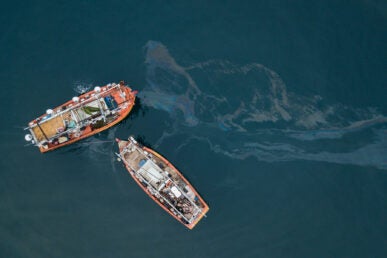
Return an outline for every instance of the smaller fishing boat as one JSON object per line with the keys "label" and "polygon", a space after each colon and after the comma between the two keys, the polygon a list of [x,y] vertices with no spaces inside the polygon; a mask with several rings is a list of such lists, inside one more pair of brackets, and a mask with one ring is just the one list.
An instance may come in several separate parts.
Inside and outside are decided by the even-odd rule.
{"label": "smaller fishing boat", "polygon": [[97,86],[93,90],[76,97],[53,109],[47,109],[46,114],[40,116],[30,122],[25,130],[29,130],[29,134],[25,134],[25,140],[30,142],[39,148],[42,153],[50,151],[70,144],[105,130],[113,126],[123,120],[130,112],[135,103],[135,98],[136,92],[126,85],[122,80],[119,84],[111,83],[101,87]]}
{"label": "smaller fishing boat", "polygon": [[188,181],[169,161],[153,150],[138,143],[133,137],[129,137],[128,141],[116,139],[120,152],[116,154],[123,163],[130,174],[137,184],[160,206],[174,218],[190,229],[194,228],[197,223],[203,218],[208,211],[209,207]]}

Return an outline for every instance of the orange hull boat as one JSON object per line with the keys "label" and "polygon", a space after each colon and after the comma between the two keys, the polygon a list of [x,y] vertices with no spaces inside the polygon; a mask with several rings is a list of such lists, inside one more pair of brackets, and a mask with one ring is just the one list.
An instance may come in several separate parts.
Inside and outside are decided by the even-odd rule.
{"label": "orange hull boat", "polygon": [[73,143],[105,130],[113,126],[123,120],[131,111],[135,103],[135,96],[137,92],[120,82],[119,84],[110,84],[100,87],[95,87],[93,91],[90,91],[72,99],[54,109],[48,109],[45,115],[43,115],[31,121],[25,129],[31,132],[25,136],[26,141],[30,141],[38,147],[42,153],[50,151]]}
{"label": "orange hull boat", "polygon": [[142,146],[131,136],[127,141],[117,140],[120,153],[116,155],[122,160],[126,168],[137,184],[161,207],[173,217],[188,228],[192,230],[195,226],[205,215],[209,211],[209,207],[193,187],[175,167],[163,157],[152,149]]}

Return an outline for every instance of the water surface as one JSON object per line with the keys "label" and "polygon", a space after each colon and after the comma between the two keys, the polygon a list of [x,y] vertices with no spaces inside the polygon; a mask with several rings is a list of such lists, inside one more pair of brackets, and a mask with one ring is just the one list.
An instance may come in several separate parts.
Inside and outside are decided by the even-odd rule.
{"label": "water surface", "polygon": [[[28,2],[4,5],[0,13],[0,40],[1,116],[3,123],[1,130],[0,231],[0,257],[383,257],[386,252],[387,218],[387,125],[385,45],[387,6],[378,1],[352,1],[349,5],[330,1],[267,1],[239,3],[233,1],[169,3],[162,2],[86,1],[77,3]],[[118,126],[73,145],[44,155],[32,146],[25,146],[23,126],[41,113],[94,86],[125,80],[139,92],[138,110]],[[177,166],[210,205],[210,211],[192,232],[187,230],[151,201],[134,182],[115,157],[114,137],[126,138],[130,135],[140,137]]]}

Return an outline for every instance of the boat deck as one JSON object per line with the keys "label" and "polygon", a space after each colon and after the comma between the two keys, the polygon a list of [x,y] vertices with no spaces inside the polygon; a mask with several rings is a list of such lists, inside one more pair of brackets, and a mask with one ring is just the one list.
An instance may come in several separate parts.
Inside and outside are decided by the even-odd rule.
{"label": "boat deck", "polygon": [[51,113],[43,115],[30,122],[28,128],[41,152],[49,151],[72,143],[102,131],[120,122],[128,115],[135,103],[135,96],[136,92],[131,89],[120,82],[120,84],[109,84],[100,88],[97,93],[95,90],[80,95],[77,100],[73,99],[53,109]]}
{"label": "boat deck", "polygon": [[71,118],[71,116],[70,112],[67,112],[59,116],[55,117],[54,117],[48,120],[40,122],[38,126],[32,128],[32,130],[36,138],[39,142],[44,140],[48,140],[45,137],[50,138],[54,136],[60,132],[60,130],[64,130],[65,128],[65,124],[64,120],[68,119],[69,115]]}
{"label": "boat deck", "polygon": [[144,191],[165,210],[178,220],[192,230],[195,225],[205,214],[208,210],[208,207],[184,177],[164,158],[154,151],[148,148],[139,146],[132,142],[120,141],[120,154],[130,173],[135,180]]}

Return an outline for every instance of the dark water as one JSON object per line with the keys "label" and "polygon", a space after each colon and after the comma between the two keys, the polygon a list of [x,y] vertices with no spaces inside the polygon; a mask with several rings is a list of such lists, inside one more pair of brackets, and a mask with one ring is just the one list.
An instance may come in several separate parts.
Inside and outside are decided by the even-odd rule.
{"label": "dark water", "polygon": [[[0,19],[1,136],[0,225],[0,257],[385,257],[387,250],[387,139],[386,38],[387,5],[382,1],[260,1],[261,3],[237,1],[175,3],[135,1],[94,1],[27,2],[2,5]],[[25,146],[23,127],[35,117],[86,89],[123,79],[140,92],[139,110],[118,126],[75,145],[42,155],[37,148]],[[192,232],[184,228],[149,199],[115,159],[113,138],[132,135],[140,137],[175,164],[187,177],[210,205],[211,210]]]}

